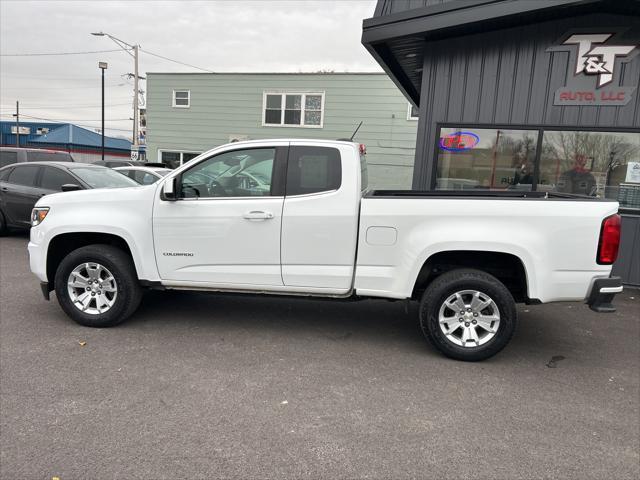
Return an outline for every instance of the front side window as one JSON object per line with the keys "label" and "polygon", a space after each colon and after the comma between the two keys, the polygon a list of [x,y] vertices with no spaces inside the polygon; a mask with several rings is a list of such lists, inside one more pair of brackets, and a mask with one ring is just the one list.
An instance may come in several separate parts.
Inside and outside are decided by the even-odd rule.
{"label": "front side window", "polygon": [[473,189],[496,190],[507,189],[532,190],[538,135],[538,130],[483,129],[475,128],[441,128],[438,143],[436,190],[462,190]]}
{"label": "front side window", "polygon": [[552,191],[609,198],[619,200],[621,208],[640,209],[640,133],[569,131],[544,131],[540,161],[539,190]]}
{"label": "front side window", "polygon": [[44,167],[43,173],[40,182],[41,188],[54,191],[62,191],[62,185],[69,184],[77,184],[78,182],[73,177],[63,170],[53,167]]}
{"label": "front side window", "polygon": [[264,96],[263,119],[263,125],[268,126],[284,126],[299,127],[320,128],[323,124],[323,115],[324,93],[273,93],[265,92]]}
{"label": "front side window", "polygon": [[173,107],[178,108],[190,108],[190,90],[173,90]]}
{"label": "front side window", "polygon": [[13,184],[32,187],[35,186],[36,177],[40,167],[38,166],[25,166],[17,165],[10,173],[7,181]]}
{"label": "front side window", "polygon": [[276,149],[272,148],[237,150],[216,155],[199,163],[182,174],[181,189],[181,197],[186,198],[241,197],[264,196],[271,196],[271,187]]}
{"label": "front side window", "polygon": [[338,149],[330,147],[296,146],[292,146],[289,150],[287,169],[286,190],[286,196],[317,193],[337,190],[341,184],[341,157]]}

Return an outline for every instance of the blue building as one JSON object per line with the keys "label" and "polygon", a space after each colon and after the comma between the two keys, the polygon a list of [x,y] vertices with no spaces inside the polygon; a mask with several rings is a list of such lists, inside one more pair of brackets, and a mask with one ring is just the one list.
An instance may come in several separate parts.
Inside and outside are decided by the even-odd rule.
{"label": "blue building", "polygon": [[[20,134],[19,138],[21,147],[51,149],[69,152],[75,161],[90,163],[101,160],[101,134],[72,124],[64,123],[29,122],[20,122]],[[131,154],[131,142],[126,139],[105,137],[105,159],[129,159]],[[12,121],[0,121],[0,146],[16,146],[16,124]]]}

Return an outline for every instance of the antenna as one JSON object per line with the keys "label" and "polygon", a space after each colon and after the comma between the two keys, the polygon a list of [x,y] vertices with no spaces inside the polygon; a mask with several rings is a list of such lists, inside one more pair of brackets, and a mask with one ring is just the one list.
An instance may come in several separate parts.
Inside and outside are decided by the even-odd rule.
{"label": "antenna", "polygon": [[363,121],[361,121],[350,138],[350,141],[353,141],[354,138],[360,128],[363,123]]}

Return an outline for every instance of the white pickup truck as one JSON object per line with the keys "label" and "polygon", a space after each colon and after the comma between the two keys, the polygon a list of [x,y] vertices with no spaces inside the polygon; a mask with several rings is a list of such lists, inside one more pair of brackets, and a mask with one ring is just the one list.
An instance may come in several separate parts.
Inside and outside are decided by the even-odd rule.
{"label": "white pickup truck", "polygon": [[348,141],[270,140],[233,143],[213,149],[188,162],[153,185],[111,190],[89,190],[48,195],[39,200],[33,211],[29,249],[31,269],[40,280],[45,299],[53,289],[63,310],[79,324],[96,327],[115,326],[136,311],[144,288],[197,290],[347,298],[375,298],[420,300],[419,317],[424,334],[436,348],[453,359],[480,360],[498,353],[511,339],[517,323],[516,302],[537,303],[584,300],[596,311],[614,311],[610,300],[623,289],[619,278],[609,277],[619,244],[620,222],[615,201],[540,192],[471,192],[367,191],[366,165],[360,145]]}

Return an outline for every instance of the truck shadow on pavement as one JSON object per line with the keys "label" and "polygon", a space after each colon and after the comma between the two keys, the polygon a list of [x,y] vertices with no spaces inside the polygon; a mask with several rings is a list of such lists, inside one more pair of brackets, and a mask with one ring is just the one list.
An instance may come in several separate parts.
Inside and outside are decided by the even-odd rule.
{"label": "truck shadow on pavement", "polygon": [[[375,300],[350,301],[336,300],[321,300],[273,296],[257,296],[179,291],[151,291],[146,293],[139,311],[117,328],[168,331],[180,336],[194,333],[226,337],[241,336],[263,338],[276,343],[288,343],[301,342],[318,346],[327,343],[347,343],[353,347],[365,345],[416,353],[429,356],[443,358],[423,337],[418,320],[418,302]],[[557,317],[566,317],[566,312],[533,307],[519,306],[519,325],[511,344],[499,355],[486,361],[502,361],[508,359],[533,357],[544,365],[553,355],[564,354],[574,334],[559,325]],[[589,310],[579,304],[574,304],[575,314]]]}

